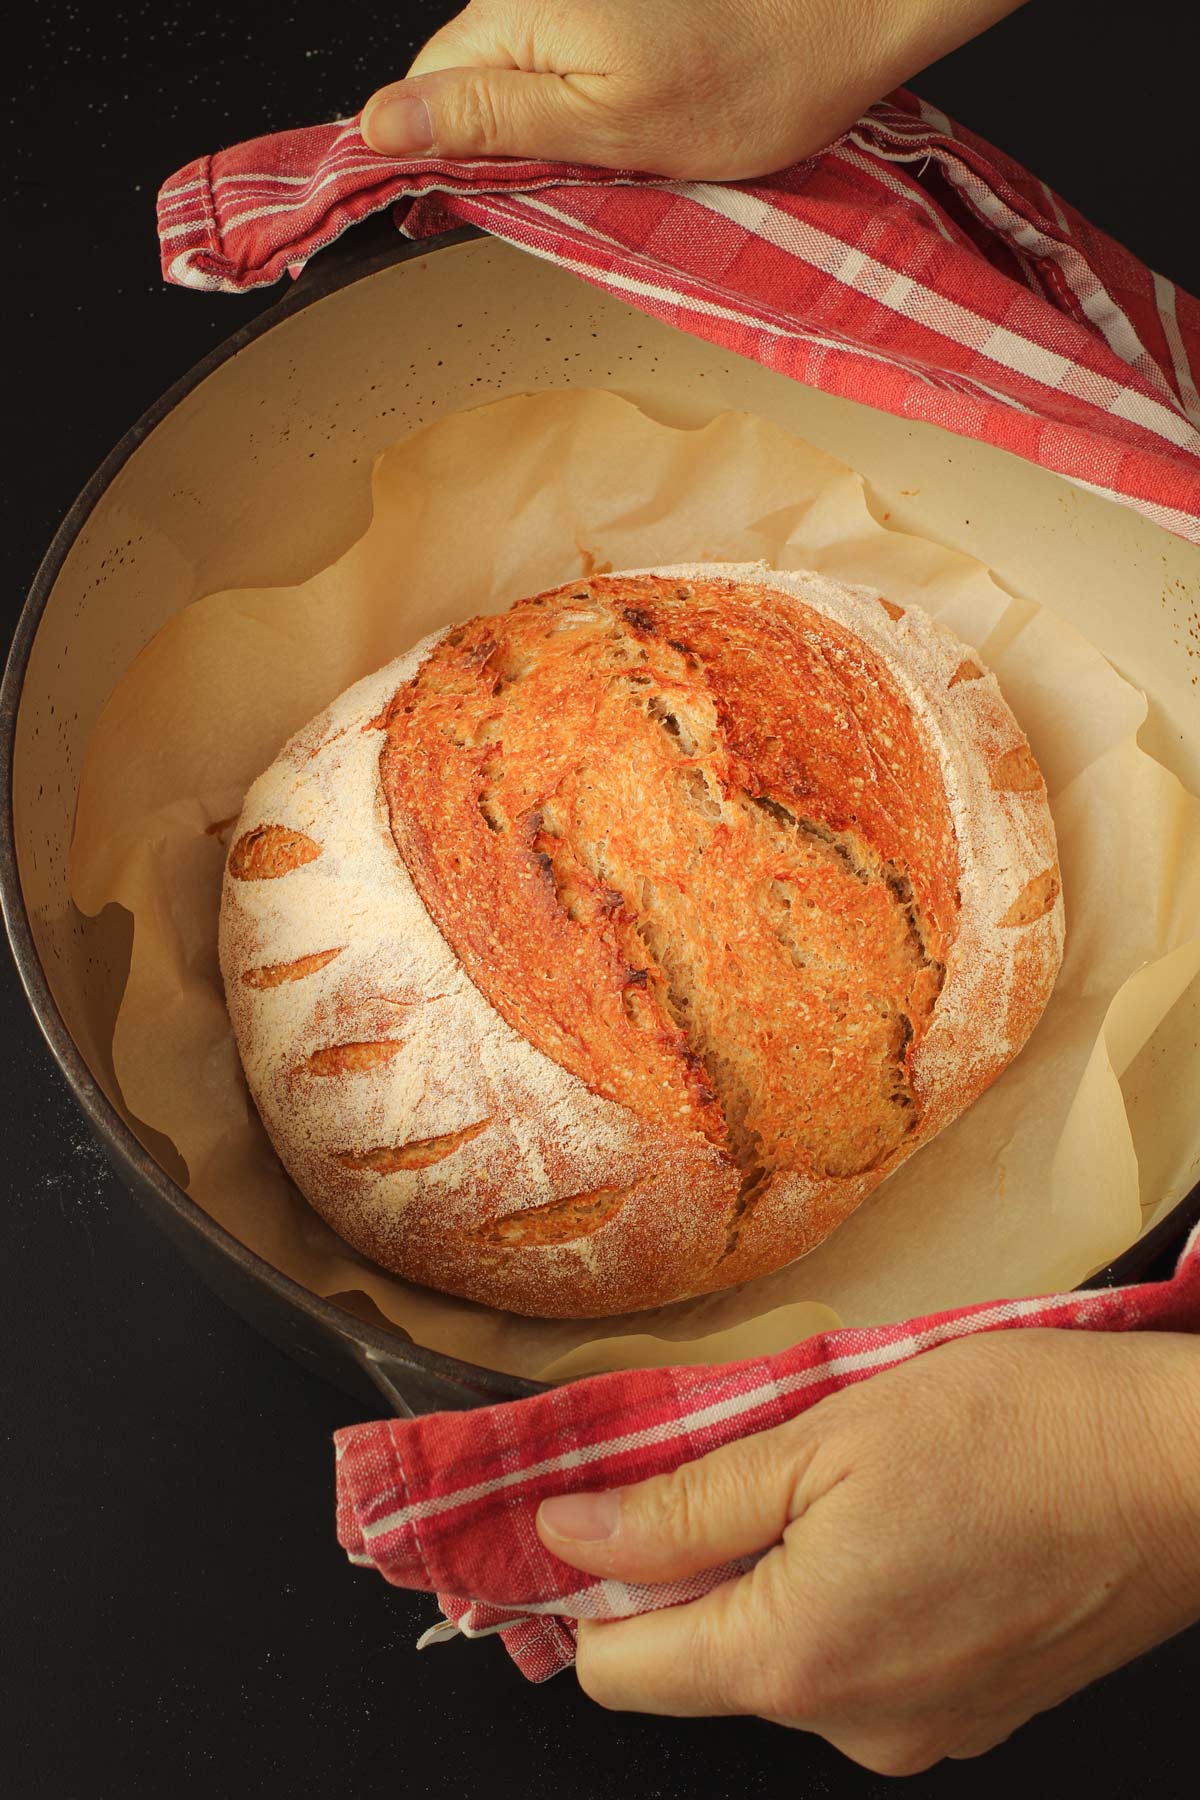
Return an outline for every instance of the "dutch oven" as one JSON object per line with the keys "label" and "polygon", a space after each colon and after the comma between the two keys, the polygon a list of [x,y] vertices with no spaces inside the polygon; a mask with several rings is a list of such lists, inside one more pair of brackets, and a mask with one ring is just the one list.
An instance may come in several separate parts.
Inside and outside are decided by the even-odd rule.
{"label": "dutch oven", "polygon": [[[552,386],[612,387],[671,425],[695,425],[728,406],[770,417],[858,469],[894,524],[971,552],[1017,590],[1043,591],[1153,702],[1142,744],[1198,788],[1200,725],[1191,672],[1159,596],[1172,580],[1200,589],[1200,553],[1139,517],[996,450],[814,391],[639,314],[551,266],[466,228],[414,246],[383,216],[317,256],[283,299],[208,355],[127,432],[68,512],[38,571],[16,630],[0,696],[0,898],[21,977],[38,1022],[76,1099],[135,1199],[219,1294],[280,1347],[325,1376],[403,1413],[470,1406],[533,1392],[539,1384],[458,1362],[308,1292],[246,1249],[187,1197],[173,1146],[125,1113],[111,1066],[111,1031],[129,962],[130,919],[116,907],[91,921],[70,904],[66,862],[83,750],[105,697],[134,656],[172,614],[214,589],[298,581],[340,553],[368,524],[373,456],[419,423],[494,397]],[[1167,1210],[1120,1259],[1086,1285],[1131,1281],[1180,1241],[1200,1214],[1200,1184]],[[1193,1056],[1195,1007],[1186,995],[1160,1029],[1171,1055]],[[1090,597],[1115,577],[1124,585],[1125,605],[1096,619]],[[1137,1142],[1138,1093],[1125,1091]]]}

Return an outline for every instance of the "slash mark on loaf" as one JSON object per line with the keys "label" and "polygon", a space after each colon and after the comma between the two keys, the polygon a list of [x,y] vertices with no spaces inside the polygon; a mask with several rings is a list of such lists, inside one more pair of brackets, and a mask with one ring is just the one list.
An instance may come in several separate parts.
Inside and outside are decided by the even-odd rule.
{"label": "slash mark on loaf", "polygon": [[228,873],[236,880],[262,880],[279,878],[312,861],[321,854],[321,847],[305,834],[280,825],[263,824],[241,835],[232,847],[228,859]]}
{"label": "slash mark on loaf", "polygon": [[403,1048],[402,1040],[387,1039],[372,1041],[345,1042],[320,1048],[308,1057],[305,1066],[310,1074],[322,1078],[367,1072],[388,1062]]}
{"label": "slash mark on loaf", "polygon": [[244,970],[241,979],[245,985],[255,989],[267,989],[304,978],[326,966],[343,952],[344,945],[331,949],[302,956],[291,961],[262,965]]}
{"label": "slash mark on loaf", "polygon": [[594,1235],[615,1217],[640,1183],[622,1187],[608,1187],[579,1193],[506,1215],[497,1215],[467,1235],[482,1243],[545,1246],[569,1242]]}
{"label": "slash mark on loaf", "polygon": [[1023,927],[1035,922],[1053,909],[1061,890],[1061,882],[1057,868],[1053,867],[1043,871],[1026,884],[998,923],[1005,928]]}
{"label": "slash mark on loaf", "polygon": [[388,1174],[410,1169],[425,1169],[443,1161],[465,1143],[475,1138],[491,1124],[491,1118],[487,1117],[473,1124],[448,1133],[395,1145],[384,1145],[360,1152],[346,1151],[335,1153],[335,1159],[348,1169],[381,1174]]}

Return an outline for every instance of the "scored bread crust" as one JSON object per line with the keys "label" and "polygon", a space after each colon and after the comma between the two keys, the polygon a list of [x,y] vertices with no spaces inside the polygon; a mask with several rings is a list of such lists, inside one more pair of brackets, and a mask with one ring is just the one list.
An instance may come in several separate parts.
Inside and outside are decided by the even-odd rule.
{"label": "scored bread crust", "polygon": [[[703,1085],[681,1086],[679,1104],[654,1110],[622,1061],[619,1010],[615,1038],[550,1032],[546,1008],[526,1010],[503,984],[506,918],[533,975],[545,946],[518,938],[527,921],[462,831],[447,848],[433,829],[448,775],[396,710],[447,635],[439,632],[350,690],[293,739],[248,793],[230,851],[222,900],[220,952],[228,1004],[250,1091],[281,1159],[309,1202],[353,1245],[397,1274],[483,1302],[538,1316],[600,1316],[639,1309],[741,1282],[803,1255],[847,1217],[887,1173],[971,1103],[1018,1052],[1042,1012],[1062,958],[1063,914],[1053,828],[1041,775],[997,684],[970,650],[924,614],[813,573],[776,573],[761,565],[692,565],[582,580],[548,598],[619,606],[638,636],[653,635],[653,607],[679,593],[712,611],[723,598],[779,608],[817,650],[859,671],[851,718],[864,726],[863,780],[877,781],[879,742],[912,738],[909,780],[926,790],[909,829],[915,906],[940,989],[929,987],[901,1065],[910,1128],[867,1166],[845,1174],[796,1165],[752,1181]],[[796,742],[818,723],[815,701],[794,694]],[[494,914],[472,924],[471,878],[488,883]],[[656,966],[638,971],[641,1004],[667,985]],[[640,1042],[672,1049],[664,1013]],[[453,871],[457,851],[466,853],[466,884]],[[889,829],[884,809],[869,844]],[[781,812],[769,793],[752,802]]]}

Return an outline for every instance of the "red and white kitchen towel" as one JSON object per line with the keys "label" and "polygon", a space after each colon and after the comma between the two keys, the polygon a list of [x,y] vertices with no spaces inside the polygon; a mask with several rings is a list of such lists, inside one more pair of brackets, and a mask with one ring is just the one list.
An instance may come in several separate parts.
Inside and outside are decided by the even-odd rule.
{"label": "red and white kitchen towel", "polygon": [[748,1563],[728,1564],[671,1584],[639,1587],[582,1574],[544,1550],[533,1528],[537,1505],[551,1495],[608,1488],[669,1471],[715,1447],[794,1418],[824,1397],[954,1339],[985,1332],[1028,1327],[1107,1331],[1144,1330],[1200,1331],[1200,1233],[1196,1229],[1170,1282],[987,1304],[899,1324],[821,1334],[775,1355],[714,1367],[670,1367],[595,1376],[522,1400],[475,1410],[369,1423],[336,1433],[339,1540],[353,1562],[375,1569],[394,1585],[437,1594],[446,1622],[426,1633],[422,1644],[457,1632],[471,1638],[496,1633],[526,1676],[540,1682],[574,1661],[573,1619],[611,1619],[693,1600]]}
{"label": "red and white kitchen towel", "polygon": [[735,183],[689,182],[521,160],[392,160],[368,150],[353,119],[259,139],[192,162],[164,183],[157,206],[163,269],[168,280],[203,289],[238,291],[276,281],[369,213],[394,205],[401,229],[415,240],[468,222],[558,264],[648,313],[820,389],[997,445],[1143,513],[1170,531],[1200,543],[1200,303],[1149,269],[1012,160],[905,90],[897,90],[821,156],[770,176]]}
{"label": "red and white kitchen towel", "polygon": [[[279,279],[369,213],[392,206],[402,230],[416,239],[468,222],[548,259],[651,314],[818,388],[994,444],[1139,511],[1179,536],[1200,543],[1200,304],[1146,267],[1010,159],[902,89],[875,107],[824,155],[772,176],[726,185],[520,161],[393,161],[368,151],[353,120],[268,137],[194,161],[166,182],[158,199],[163,271],[172,282],[237,292]],[[397,1584],[438,1594],[448,1622],[426,1635],[497,1633],[527,1676],[541,1680],[573,1660],[572,1619],[615,1617],[694,1598],[728,1574],[727,1568],[659,1589],[584,1578],[542,1550],[532,1523],[542,1497],[638,1480],[794,1416],[826,1395],[961,1335],[1022,1327],[1200,1330],[1200,1233],[1168,1283],[993,1304],[898,1325],[825,1334],[772,1357],[715,1368],[668,1368],[602,1376],[498,1407],[355,1427],[337,1434],[339,1538],[351,1557]]]}

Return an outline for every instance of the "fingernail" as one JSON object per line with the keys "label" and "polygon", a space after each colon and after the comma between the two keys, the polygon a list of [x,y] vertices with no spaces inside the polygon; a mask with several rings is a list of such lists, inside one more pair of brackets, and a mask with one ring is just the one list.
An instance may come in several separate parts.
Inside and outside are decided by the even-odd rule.
{"label": "fingernail", "polygon": [[587,1542],[610,1538],[616,1532],[620,1508],[620,1489],[601,1492],[563,1495],[548,1499],[539,1507],[539,1520],[550,1533],[563,1539]]}
{"label": "fingernail", "polygon": [[396,96],[368,108],[362,120],[362,134],[369,146],[381,154],[396,156],[410,155],[429,150],[434,142],[430,111],[427,102],[418,96]]}

